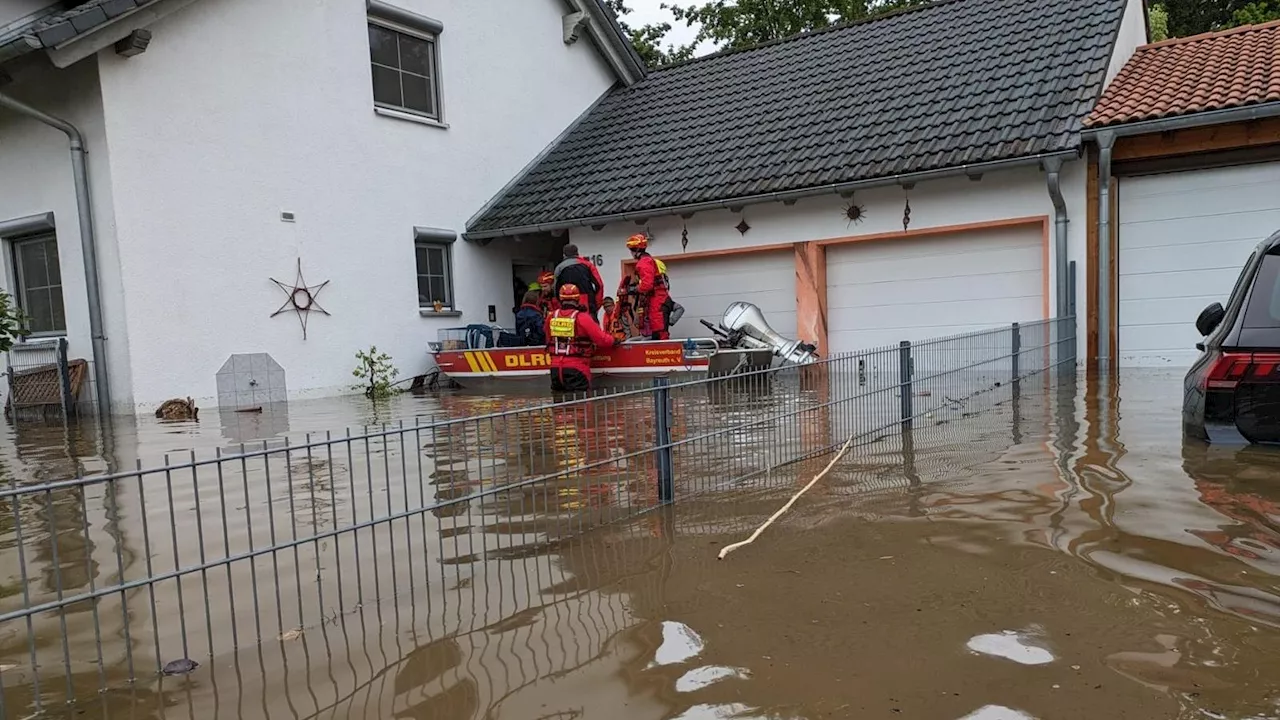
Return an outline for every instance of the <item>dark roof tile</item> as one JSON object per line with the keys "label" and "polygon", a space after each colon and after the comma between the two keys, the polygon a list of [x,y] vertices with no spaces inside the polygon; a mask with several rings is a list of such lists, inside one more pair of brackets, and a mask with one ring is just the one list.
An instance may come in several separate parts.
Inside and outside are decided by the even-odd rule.
{"label": "dark roof tile", "polygon": [[1126,0],[946,0],[876,19],[807,34],[743,50],[725,52],[654,71],[632,87],[615,89],[469,226],[471,232],[577,221],[618,213],[657,211],[683,205],[987,162],[1078,147],[1081,123],[1101,89]]}

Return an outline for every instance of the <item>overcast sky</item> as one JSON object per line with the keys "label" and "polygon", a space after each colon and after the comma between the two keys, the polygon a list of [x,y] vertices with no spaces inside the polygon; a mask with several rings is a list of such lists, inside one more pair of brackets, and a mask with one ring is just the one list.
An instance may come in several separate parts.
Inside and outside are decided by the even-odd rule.
{"label": "overcast sky", "polygon": [[[687,27],[683,22],[677,23],[669,11],[665,10],[660,7],[664,0],[627,0],[627,6],[633,10],[625,19],[630,26],[637,27],[647,24],[666,22],[672,24],[672,29],[665,38],[664,45],[669,44],[683,45],[691,42],[696,34],[696,29]],[[709,45],[704,48],[699,48],[699,55],[704,54],[712,49]],[[684,0],[679,0],[679,4],[693,4]],[[665,0],[668,4],[672,4],[672,0]]]}

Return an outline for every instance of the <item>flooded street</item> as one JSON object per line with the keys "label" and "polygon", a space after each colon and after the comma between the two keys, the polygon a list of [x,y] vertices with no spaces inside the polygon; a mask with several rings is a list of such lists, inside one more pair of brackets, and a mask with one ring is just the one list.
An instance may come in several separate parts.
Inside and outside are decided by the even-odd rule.
{"label": "flooded street", "polygon": [[[621,403],[592,418],[561,416],[524,431],[539,442],[488,436],[481,426],[453,438],[417,438],[434,467],[426,490],[394,474],[364,497],[344,496],[372,458],[391,467],[418,453],[391,444],[362,458],[291,457],[292,468],[305,459],[304,484],[267,467],[265,488],[226,502],[242,514],[268,507],[277,541],[408,509],[459,494],[460,484],[513,473],[481,452],[489,447],[523,477],[613,453],[618,463],[575,480],[403,518],[358,534],[363,550],[339,536],[187,577],[186,586],[157,585],[155,638],[120,635],[122,615],[150,612],[142,588],[78,605],[65,615],[75,672],[63,679],[60,616],[48,612],[36,618],[43,712],[67,717],[555,719],[694,720],[729,718],[1280,718],[1280,453],[1183,447],[1179,430],[1180,372],[1123,373],[1118,386],[1031,394],[955,423],[941,419],[906,450],[894,437],[860,445],[753,544],[717,561],[718,548],[745,538],[830,460],[827,455],[752,477],[753,443],[676,455],[676,481],[701,489],[673,505],[622,520],[611,509],[654,506],[655,470],[646,454],[626,460],[627,444],[647,432],[640,409]],[[75,507],[0,512],[21,516],[28,551],[57,547],[52,557],[26,558],[36,568],[61,565],[60,586],[50,590],[48,570],[28,582],[34,600],[139,574],[143,561],[161,570],[215,545],[234,555],[242,531],[268,525],[216,519],[208,504],[216,489],[188,475],[171,507],[211,536],[196,542],[188,529],[149,524],[151,557],[122,557],[107,542],[129,524],[130,506],[103,514],[88,490]],[[359,399],[293,403],[286,419],[254,418],[255,428],[230,428],[212,411],[198,423],[163,424],[146,418],[116,432],[113,465],[154,467],[167,453],[207,455],[265,435],[302,443],[308,433],[431,415],[470,416],[494,411],[512,401],[449,395],[399,398],[376,415]],[[47,481],[107,471],[90,437],[24,426],[4,439],[6,482]],[[0,637],[0,672],[7,718],[34,714],[27,640],[14,620]],[[23,606],[10,520],[0,581],[3,610]],[[201,663],[191,674],[159,677],[149,668],[184,656]],[[53,699],[65,684],[90,688],[71,706]],[[101,616],[103,662],[98,664],[89,607]],[[253,571],[254,605],[231,593]],[[677,404],[676,423],[704,411]],[[126,662],[138,664],[138,682],[123,682]],[[49,542],[49,516],[66,541]],[[796,439],[813,434],[806,421],[797,421]],[[546,457],[511,447],[552,447]],[[114,689],[94,693],[100,674]]]}

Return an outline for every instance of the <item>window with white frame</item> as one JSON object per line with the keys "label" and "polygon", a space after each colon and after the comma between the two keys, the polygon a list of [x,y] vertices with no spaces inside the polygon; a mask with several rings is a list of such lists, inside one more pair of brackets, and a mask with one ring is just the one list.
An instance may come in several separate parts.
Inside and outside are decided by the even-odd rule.
{"label": "window with white frame", "polygon": [[456,310],[452,278],[452,245],[457,235],[451,231],[432,228],[415,227],[415,247],[417,282],[420,309],[438,309],[451,311]]}
{"label": "window with white frame", "polygon": [[52,232],[10,239],[16,285],[16,299],[19,306],[29,318],[28,328],[32,336],[64,334],[66,330],[66,321],[56,235]]}
{"label": "window with white frame", "polygon": [[[377,107],[406,112],[437,121],[442,119],[438,70],[438,24],[425,18],[411,26],[401,22],[394,22],[371,14],[368,23],[374,102]],[[395,18],[402,21],[408,19],[402,11]]]}

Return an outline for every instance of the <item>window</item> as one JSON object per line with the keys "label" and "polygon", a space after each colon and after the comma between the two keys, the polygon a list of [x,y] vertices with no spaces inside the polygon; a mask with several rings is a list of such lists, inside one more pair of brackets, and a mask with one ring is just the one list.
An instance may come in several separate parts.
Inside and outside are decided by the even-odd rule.
{"label": "window", "polygon": [[418,241],[416,245],[416,261],[419,304],[419,308],[434,308],[434,303],[439,301],[444,309],[454,310],[452,289],[450,246],[445,244]]}
{"label": "window", "polygon": [[441,120],[438,75],[437,34],[433,32],[415,31],[390,22],[371,18],[368,24],[374,100],[377,107],[409,112],[437,121]]}
{"label": "window", "polygon": [[1253,329],[1273,329],[1280,328],[1280,255],[1267,255],[1263,259],[1254,281],[1253,289],[1250,295],[1244,317],[1243,327]]}
{"label": "window", "polygon": [[30,317],[29,328],[32,335],[65,333],[66,325],[56,236],[51,233],[11,241],[17,284],[17,300],[21,309]]}

